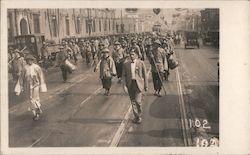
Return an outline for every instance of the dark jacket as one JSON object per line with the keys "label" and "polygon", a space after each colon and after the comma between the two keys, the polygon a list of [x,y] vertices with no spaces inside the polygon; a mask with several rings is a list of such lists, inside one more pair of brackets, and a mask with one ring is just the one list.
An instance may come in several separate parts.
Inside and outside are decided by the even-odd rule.
{"label": "dark jacket", "polygon": [[[137,59],[136,61],[135,76],[136,82],[140,91],[143,91],[144,88],[148,88],[148,80],[147,73],[145,65],[142,60]],[[132,80],[131,65],[131,61],[126,61],[123,66],[123,71],[122,75],[123,81],[124,81],[127,88],[130,89],[131,84]]]}

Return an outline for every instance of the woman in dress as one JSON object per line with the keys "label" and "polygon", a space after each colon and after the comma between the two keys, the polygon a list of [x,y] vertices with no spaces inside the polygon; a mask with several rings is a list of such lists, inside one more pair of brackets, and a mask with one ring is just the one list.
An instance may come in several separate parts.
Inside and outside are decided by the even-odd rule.
{"label": "woman in dress", "polygon": [[27,55],[26,60],[27,64],[25,65],[21,75],[19,78],[18,82],[15,89],[16,94],[18,95],[23,91],[25,91],[25,94],[29,102],[30,107],[29,108],[32,112],[34,116],[33,119],[34,120],[38,120],[41,113],[42,113],[40,99],[40,92],[47,92],[47,88],[46,86],[43,72],[40,66],[34,63],[35,59],[32,55]]}

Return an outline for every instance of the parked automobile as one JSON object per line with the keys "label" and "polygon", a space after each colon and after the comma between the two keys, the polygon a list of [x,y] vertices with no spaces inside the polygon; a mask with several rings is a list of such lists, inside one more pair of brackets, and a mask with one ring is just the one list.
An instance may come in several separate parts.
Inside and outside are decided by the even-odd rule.
{"label": "parked automobile", "polygon": [[[43,42],[46,41],[45,38],[44,34],[29,34],[25,35],[20,35],[15,37],[15,46],[20,50],[25,48],[24,53],[24,54],[28,54],[28,53],[33,55],[37,60],[37,62],[40,61],[39,58],[40,60],[39,56],[41,55],[41,49],[43,45]],[[58,51],[59,51],[59,45],[52,41],[49,41],[48,44],[48,50],[50,51],[52,58],[52,60],[54,60]]]}
{"label": "parked automobile", "polygon": [[206,44],[204,45],[211,44],[217,47],[219,46],[219,31],[214,31],[216,30],[212,31],[208,31],[203,38],[203,43]]}

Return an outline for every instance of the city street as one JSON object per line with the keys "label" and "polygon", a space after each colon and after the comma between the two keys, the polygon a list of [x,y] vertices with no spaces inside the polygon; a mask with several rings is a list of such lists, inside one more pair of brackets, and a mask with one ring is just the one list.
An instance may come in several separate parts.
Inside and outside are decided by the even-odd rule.
{"label": "city street", "polygon": [[27,110],[28,105],[25,101],[22,96],[17,97],[13,92],[13,84],[9,80],[9,147],[85,147],[89,146],[93,147],[108,146],[128,147],[147,146],[197,146],[197,139],[210,139],[214,137],[219,138],[219,88],[217,63],[219,60],[219,50],[211,46],[201,46],[200,49],[186,49],[182,46],[176,46],[175,51],[175,56],[179,63],[179,67],[170,71],[169,81],[165,81],[164,86],[166,90],[166,96],[162,90],[163,97],[157,97],[153,95],[153,86],[149,63],[147,59],[145,62],[149,77],[149,89],[145,94],[143,100],[143,112],[141,124],[132,124],[133,116],[129,96],[125,94],[121,84],[117,83],[117,78],[114,78],[110,96],[104,96],[104,91],[101,86],[101,82],[99,78],[99,72],[93,72],[93,67],[87,65],[79,55],[77,69],[71,74],[68,82],[63,83],[60,68],[51,68],[45,73],[48,92],[41,95],[41,100],[43,113],[39,121],[33,121],[31,112]]}

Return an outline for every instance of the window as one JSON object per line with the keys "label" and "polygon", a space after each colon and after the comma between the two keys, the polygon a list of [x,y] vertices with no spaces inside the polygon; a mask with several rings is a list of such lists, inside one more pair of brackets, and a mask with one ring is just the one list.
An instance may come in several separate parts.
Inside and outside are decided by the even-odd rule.
{"label": "window", "polygon": [[120,25],[116,24],[116,32],[120,31],[119,30],[119,26]]}
{"label": "window", "polygon": [[99,31],[101,32],[102,31],[101,26],[102,28],[101,19],[99,19],[99,20]]}
{"label": "window", "polygon": [[115,20],[113,20],[112,29],[113,30],[115,30]]}
{"label": "window", "polygon": [[53,32],[52,33],[53,37],[57,37],[57,25],[56,16],[53,16],[52,19],[52,24]]}
{"label": "window", "polygon": [[88,25],[88,20],[86,18],[85,22],[86,26],[86,33],[88,33],[88,28],[89,30]]}
{"label": "window", "polygon": [[39,20],[40,16],[39,14],[33,14],[33,21],[34,25],[33,23],[34,27],[34,33],[40,33],[40,18]]}
{"label": "window", "polygon": [[95,32],[96,27],[95,20],[94,18],[93,21],[92,31]]}
{"label": "window", "polygon": [[104,31],[107,31],[107,20],[105,19]]}
{"label": "window", "polygon": [[80,17],[77,18],[77,23],[76,30],[77,32],[75,33],[80,34],[80,30],[81,32],[80,27]]}
{"label": "window", "polygon": [[66,25],[66,35],[70,35],[70,31],[69,18],[67,16],[65,21]]}
{"label": "window", "polygon": [[111,26],[110,19],[109,20],[109,30],[111,30]]}

